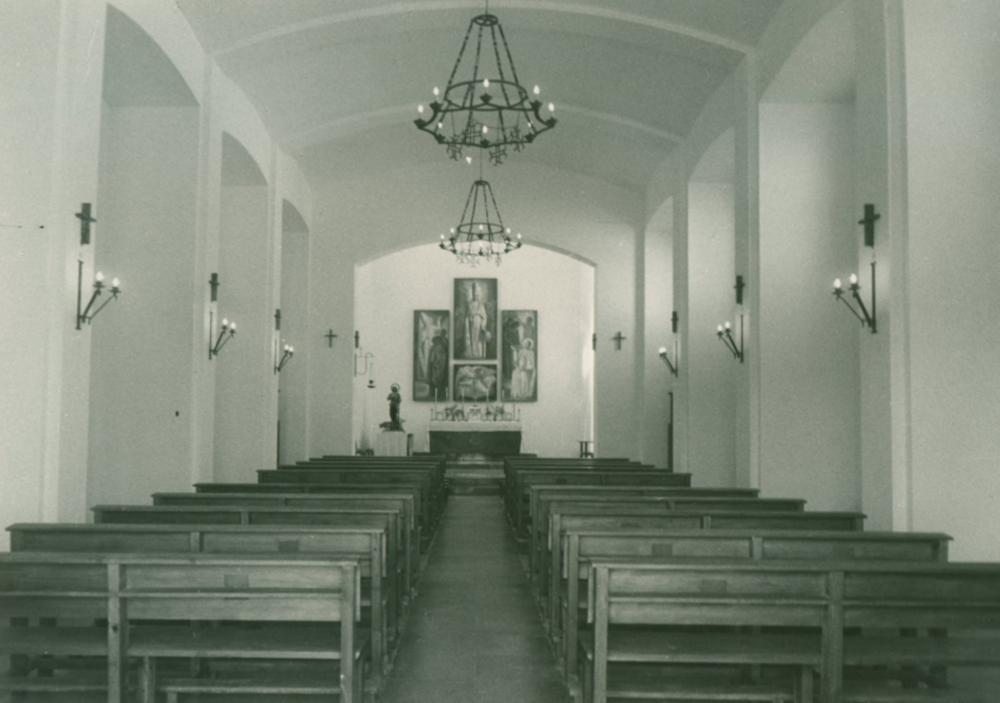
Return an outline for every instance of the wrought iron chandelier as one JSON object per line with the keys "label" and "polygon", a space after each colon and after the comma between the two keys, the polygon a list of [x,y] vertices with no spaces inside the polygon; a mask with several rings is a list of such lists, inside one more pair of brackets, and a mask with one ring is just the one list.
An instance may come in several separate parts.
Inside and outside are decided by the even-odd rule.
{"label": "wrought iron chandelier", "polygon": [[455,254],[459,262],[475,267],[482,262],[492,262],[499,266],[503,255],[519,249],[522,245],[520,232],[515,238],[511,239],[511,229],[504,226],[500,212],[494,197],[491,185],[480,177],[471,187],[460,222],[456,227],[451,228],[450,235],[440,234],[440,248]]}
{"label": "wrought iron chandelier", "polygon": [[[539,86],[535,85],[531,93],[520,84],[509,47],[498,18],[490,13],[487,1],[486,13],[472,18],[450,77],[443,92],[437,87],[433,88],[434,100],[429,105],[431,113],[425,120],[425,105],[417,107],[421,117],[415,120],[416,127],[434,137],[438,143],[446,145],[449,156],[455,160],[461,159],[464,147],[488,150],[491,162],[498,165],[506,158],[508,146],[519,153],[538,136],[555,126],[554,104],[548,103],[548,117],[543,117]],[[474,51],[467,52],[474,37]]]}

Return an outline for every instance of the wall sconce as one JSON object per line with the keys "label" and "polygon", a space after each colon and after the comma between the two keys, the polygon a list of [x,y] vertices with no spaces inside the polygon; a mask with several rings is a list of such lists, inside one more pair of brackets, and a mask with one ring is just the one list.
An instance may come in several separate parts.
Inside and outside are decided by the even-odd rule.
{"label": "wall sconce", "polygon": [[743,363],[744,359],[743,315],[741,313],[740,318],[740,341],[738,347],[732,334],[732,324],[728,321],[717,326],[717,335],[740,362]]}
{"label": "wall sconce", "polygon": [[736,298],[736,303],[740,310],[739,316],[740,324],[740,339],[738,347],[732,333],[732,325],[729,320],[717,326],[717,335],[720,339],[740,362],[744,363],[744,316],[742,311],[743,301],[743,294],[746,284],[742,275],[737,275],[735,284]]}
{"label": "wall sconce", "polygon": [[91,314],[91,310],[97,300],[101,296],[104,286],[104,275],[100,272],[96,273],[91,297],[86,307],[81,310],[82,304],[82,292],[83,262],[79,260],[78,275],[78,287],[76,329],[80,330],[84,322],[89,324],[101,310],[118,297],[121,292],[120,283],[118,277],[112,280],[109,297]]}
{"label": "wall sconce", "polygon": [[676,377],[678,376],[679,350],[679,346],[677,338],[678,324],[679,317],[677,312],[673,310],[672,317],[672,332],[674,336],[674,362],[671,361],[667,353],[667,348],[662,346],[659,350],[659,356],[669,369],[672,374]]}
{"label": "wall sconce", "polygon": [[[852,306],[850,302],[844,298],[845,292],[840,278],[835,279],[833,293],[836,299],[844,303],[861,322],[863,326],[868,326],[873,334],[877,333],[876,296],[876,263],[873,259],[871,263],[871,297],[870,314],[868,309],[859,294],[861,288],[856,274],[851,273],[849,289],[852,297],[856,302],[859,308]],[[874,256],[874,224],[882,216],[875,212],[875,206],[871,204],[864,204],[864,217],[857,223],[865,226],[864,239],[864,246],[872,248]]]}
{"label": "wall sconce", "polygon": [[294,355],[294,348],[286,343],[283,348],[283,355],[278,363],[275,367],[274,371],[276,374],[281,372],[285,365]]}
{"label": "wall sconce", "polygon": [[236,322],[230,322],[225,318],[223,318],[221,328],[214,345],[210,343],[209,352],[209,360],[218,355],[221,349],[236,333]]}

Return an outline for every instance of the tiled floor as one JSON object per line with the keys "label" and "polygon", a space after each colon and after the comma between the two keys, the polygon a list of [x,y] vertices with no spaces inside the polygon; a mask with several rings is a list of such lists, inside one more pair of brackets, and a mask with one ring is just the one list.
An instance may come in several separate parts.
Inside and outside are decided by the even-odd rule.
{"label": "tiled floor", "polygon": [[451,496],[444,514],[389,678],[380,703],[568,703],[572,701],[560,677],[525,576],[512,534],[505,520],[501,500],[494,496]]}

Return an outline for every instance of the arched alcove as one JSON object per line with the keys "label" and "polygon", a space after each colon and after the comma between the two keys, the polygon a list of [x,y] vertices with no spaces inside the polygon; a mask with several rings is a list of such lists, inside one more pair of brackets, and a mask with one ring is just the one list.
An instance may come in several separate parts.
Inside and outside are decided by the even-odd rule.
{"label": "arched alcove", "polygon": [[153,490],[182,490],[190,485],[194,439],[193,416],[193,348],[196,342],[191,316],[194,299],[199,138],[199,106],[187,84],[156,42],[128,16],[111,6],[107,8],[97,210],[100,226],[94,237],[95,267],[108,277],[120,277],[124,294],[92,326],[87,503],[142,501]]}
{"label": "arched alcove", "polygon": [[[310,233],[307,223],[297,208],[287,200],[282,200],[281,228],[282,236],[281,259],[281,288],[280,307],[282,311],[281,340],[294,348],[294,355],[279,374],[278,441],[279,463],[283,464],[306,460],[308,456],[308,381],[313,349],[308,314]],[[323,339],[321,353],[328,353],[332,348],[332,339]],[[344,339],[341,344],[349,343]]]}
{"label": "arched alcove", "polygon": [[[502,265],[469,268],[432,243],[389,253],[355,268],[355,321],[362,347],[357,369],[362,370],[364,354],[373,354],[375,390],[367,389],[368,374],[355,377],[353,437],[359,447],[363,440],[371,441],[380,423],[389,419],[386,399],[391,382],[399,383],[403,398],[402,413],[406,431],[414,434],[414,450],[428,451],[427,427],[435,401],[414,401],[414,370],[420,361],[414,311],[450,311],[452,343],[455,338],[454,300],[456,279],[471,278],[497,279],[497,311],[533,311],[537,334],[537,401],[515,403],[505,391],[502,401],[509,410],[517,409],[523,426],[522,450],[545,456],[565,456],[577,453],[579,439],[593,439],[594,353],[590,342],[594,323],[595,267],[583,259],[544,247],[528,245],[504,258]],[[504,388],[503,318],[497,320],[498,349],[495,358],[474,362],[497,368],[498,388]],[[455,366],[470,362],[455,358],[454,344],[449,345],[449,386],[454,387]],[[438,398],[437,409],[462,398]],[[366,402],[369,422],[365,428]]]}
{"label": "arched alcove", "polygon": [[271,467],[276,460],[277,383],[273,369],[276,339],[274,299],[271,283],[272,247],[268,183],[260,167],[239,140],[224,131],[222,138],[220,221],[218,273],[222,283],[211,338],[218,335],[219,318],[226,318],[237,323],[237,335],[215,360],[215,375],[214,476],[216,480],[252,480],[256,469]]}
{"label": "arched alcove", "polygon": [[[765,91],[760,106],[760,348],[760,486],[768,495],[805,497],[815,509],[861,510],[859,332],[857,320],[831,297],[833,281],[858,271],[858,220],[862,211],[856,207],[855,116],[856,53],[855,3],[846,1],[827,13],[799,42]],[[868,526],[890,528],[888,502],[881,507],[867,505]],[[883,491],[882,500],[891,501],[891,490]]]}

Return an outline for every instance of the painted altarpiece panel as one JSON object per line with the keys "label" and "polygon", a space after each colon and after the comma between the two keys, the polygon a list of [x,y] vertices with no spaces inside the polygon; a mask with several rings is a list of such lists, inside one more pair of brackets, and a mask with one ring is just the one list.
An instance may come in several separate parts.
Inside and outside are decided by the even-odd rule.
{"label": "painted altarpiece panel", "polygon": [[502,401],[531,402],[537,401],[538,377],[538,312],[533,310],[518,310],[516,311],[503,311],[501,316],[502,340]]}
{"label": "painted altarpiece panel", "polygon": [[455,401],[474,402],[495,402],[497,398],[497,366],[493,364],[454,364],[454,397]]}
{"label": "painted altarpiece panel", "polygon": [[454,345],[454,359],[463,361],[497,360],[498,342],[498,328],[497,279],[454,279],[454,308],[455,316]]}
{"label": "painted altarpiece panel", "polygon": [[447,401],[449,397],[450,375],[450,310],[416,310],[414,314],[413,335],[413,401]]}

